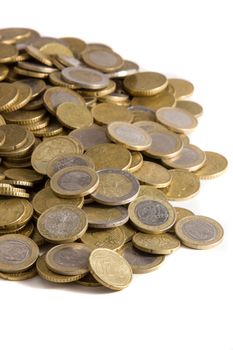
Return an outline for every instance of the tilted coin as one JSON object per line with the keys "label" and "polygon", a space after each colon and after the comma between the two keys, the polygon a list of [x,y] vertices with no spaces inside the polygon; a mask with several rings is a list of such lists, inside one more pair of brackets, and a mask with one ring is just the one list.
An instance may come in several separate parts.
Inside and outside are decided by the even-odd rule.
{"label": "tilted coin", "polygon": [[73,130],[69,135],[69,136],[73,138],[82,144],[85,151],[94,146],[98,144],[102,144],[109,143],[111,142],[108,137],[106,133],[106,129],[104,126],[100,126],[98,125],[94,124],[89,127],[84,127],[80,129]]}
{"label": "tilted coin", "polygon": [[0,146],[4,144],[6,137],[4,130],[1,130],[0,128]]}
{"label": "tilted coin", "polygon": [[24,271],[13,273],[6,273],[0,272],[0,278],[11,281],[21,281],[29,279],[35,277],[37,273],[36,267],[34,266]]}
{"label": "tilted coin", "polygon": [[127,222],[129,218],[128,214],[128,210],[124,207],[122,206],[110,207],[91,204],[93,205],[85,206],[83,209],[86,214],[87,214],[89,227],[100,228],[110,228],[123,225],[123,224]]}
{"label": "tilted coin", "polygon": [[115,91],[116,87],[116,83],[114,81],[110,80],[108,85],[105,88],[96,90],[83,90],[85,89],[80,90],[80,93],[85,97],[98,97],[99,99],[103,97],[108,96]]}
{"label": "tilted coin", "polygon": [[170,85],[174,88],[175,94],[176,99],[182,99],[192,95],[194,88],[193,84],[190,82],[186,80],[181,79],[177,79],[173,78],[175,79],[169,79],[168,81]]}
{"label": "tilted coin", "polygon": [[0,30],[1,41],[8,44],[13,44],[21,40],[19,39],[24,39],[30,37],[32,30],[27,28],[18,28],[12,27],[14,28],[5,28]]}
{"label": "tilted coin", "polygon": [[139,192],[138,197],[142,196],[146,196],[147,198],[151,198],[156,200],[157,199],[167,200],[167,198],[163,192],[155,187],[156,186],[148,185],[140,185],[140,189]]}
{"label": "tilted coin", "polygon": [[145,150],[149,148],[151,144],[152,141],[150,136],[147,132],[140,128],[132,124],[125,122],[113,122],[108,125],[107,130],[110,140],[111,138],[114,142],[119,143],[125,145],[127,149],[134,150]]}
{"label": "tilted coin", "polygon": [[42,179],[43,181],[43,176],[32,169],[6,169],[4,172],[6,178],[14,180],[30,182],[31,183],[36,183],[41,181]]}
{"label": "tilted coin", "polygon": [[37,48],[31,45],[28,45],[25,49],[28,54],[36,60],[48,66],[52,66],[53,64],[51,60],[48,55],[47,55],[42,52]]}
{"label": "tilted coin", "polygon": [[0,229],[8,228],[10,229],[14,229],[21,226],[25,224],[29,221],[33,214],[33,208],[30,202],[25,199],[15,198],[0,198],[0,210],[1,214],[0,221]]}
{"label": "tilted coin", "polygon": [[19,148],[25,144],[27,135],[27,132],[24,127],[17,125],[11,124],[7,124],[9,125],[4,125],[0,126],[0,130],[4,132],[5,136],[5,140],[3,144],[0,147],[0,155],[1,153],[1,152],[14,150]]}
{"label": "tilted coin", "polygon": [[37,227],[40,234],[47,240],[51,242],[60,243],[73,242],[82,236],[85,232],[87,228],[88,224],[87,216],[83,210],[73,205],[68,205],[60,204],[52,207],[43,212],[38,219],[37,223]]}
{"label": "tilted coin", "polygon": [[54,174],[51,180],[51,187],[54,192],[59,196],[63,198],[74,198],[87,195],[95,191],[98,186],[99,182],[99,178],[97,173],[93,170],[87,167],[79,166],[69,167],[60,170]]}
{"label": "tilted coin", "polygon": [[[179,207],[174,207],[174,208],[176,212],[176,221],[177,222],[181,219],[185,217],[194,215],[195,214],[191,211],[185,208]],[[175,223],[173,227],[169,229],[169,232],[175,232],[175,225],[176,223]]]}
{"label": "tilted coin", "polygon": [[52,248],[46,253],[45,260],[47,265],[53,272],[61,274],[66,276],[73,275],[82,277],[89,272],[89,267],[88,267],[91,250],[83,244],[79,243],[72,243],[68,244],[63,244],[56,246]]}
{"label": "tilted coin", "polygon": [[61,73],[64,80],[70,83],[78,84],[81,87],[87,89],[93,89],[93,90],[105,88],[109,84],[109,80],[107,76],[106,76],[102,73],[93,69],[80,67],[68,67],[63,69]]}
{"label": "tilted coin", "polygon": [[150,254],[142,251],[133,246],[132,241],[124,245],[119,253],[127,260],[130,265],[132,269],[133,273],[145,273],[153,271],[160,267],[160,265],[164,262],[165,258],[164,255],[160,255]]}
{"label": "tilted coin", "polygon": [[195,175],[199,178],[202,179],[211,179],[216,177],[222,174],[226,169],[228,165],[228,162],[226,158],[222,155],[218,153],[214,152],[207,151],[205,152],[206,158],[204,165],[199,169],[200,170],[195,171]]}
{"label": "tilted coin", "polygon": [[132,160],[130,166],[127,170],[132,173],[140,169],[143,164],[143,157],[141,153],[139,152],[133,151],[132,153],[131,151]]}
{"label": "tilted coin", "polygon": [[139,70],[139,66],[134,62],[128,60],[124,60],[124,62],[121,68],[112,72],[107,74],[108,77],[111,78],[121,78],[134,74]]}
{"label": "tilted coin", "polygon": [[197,125],[198,124],[197,119],[192,114],[187,111],[180,108],[174,107],[165,107],[158,110],[157,109],[156,116],[158,121],[170,129],[176,132],[180,133],[184,133],[192,131]]}
{"label": "tilted coin", "polygon": [[23,107],[31,100],[32,96],[32,90],[30,86],[26,84],[19,81],[17,81],[11,84],[17,87],[16,88],[18,89],[18,94],[17,98],[12,105],[11,105],[5,110],[8,112],[16,111],[17,110]]}
{"label": "tilted coin", "polygon": [[8,109],[9,107],[13,105],[13,104],[17,99],[19,95],[19,91],[17,87],[17,86],[14,85],[9,83],[1,82],[0,85],[0,111],[4,111]]}
{"label": "tilted coin", "polygon": [[157,198],[155,199],[145,197],[147,196],[142,196],[137,198],[134,202],[130,203],[128,210],[129,210],[129,215],[130,219],[134,226],[135,226],[141,231],[147,233],[159,233],[164,231],[170,228],[174,223],[176,219],[176,214],[174,209],[169,202]]}
{"label": "tilted coin", "polygon": [[136,96],[148,96],[155,95],[165,89],[167,85],[167,78],[163,75],[159,73],[153,72],[139,72],[129,76],[124,79],[124,86],[127,92],[128,91],[131,95]]}
{"label": "tilted coin", "polygon": [[77,283],[86,287],[98,287],[102,285],[97,281],[95,279],[92,275],[93,274],[89,273],[88,274],[81,278],[82,279],[77,280]]}
{"label": "tilted coin", "polygon": [[31,111],[19,110],[13,112],[7,113],[3,113],[3,115],[5,119],[8,123],[17,124],[26,126],[30,124],[33,124],[40,121],[45,116],[46,112],[46,110],[44,109],[39,109],[35,111]]}
{"label": "tilted coin", "polygon": [[168,187],[161,189],[168,199],[169,200],[183,200],[191,198],[196,195],[199,191],[200,187],[200,180],[195,174],[183,169],[172,169],[174,170],[169,170],[170,174],[171,174],[172,178],[170,185]]}
{"label": "tilted coin", "polygon": [[133,114],[134,115],[134,119],[133,121],[134,123],[142,121],[155,121],[155,112],[152,110],[143,106],[132,106],[128,108]]}
{"label": "tilted coin", "polygon": [[203,112],[203,109],[201,105],[193,101],[183,100],[178,100],[176,103],[176,107],[183,109],[187,111],[193,115],[193,116],[197,118],[201,116]]}
{"label": "tilted coin", "polygon": [[41,79],[38,79],[29,78],[25,79],[21,79],[21,82],[25,84],[29,85],[32,91],[32,99],[33,99],[41,94],[45,91],[46,87],[46,83]]}
{"label": "tilted coin", "polygon": [[53,42],[49,42],[45,43],[39,47],[40,51],[45,54],[50,56],[57,54],[62,54],[73,57],[73,55],[72,51],[65,45],[56,40],[56,43],[53,39]]}
{"label": "tilted coin", "polygon": [[195,249],[206,249],[211,248],[215,246],[220,243],[223,238],[224,231],[221,225],[216,221],[208,217],[197,215],[186,217],[181,219],[176,223],[175,228],[176,235],[180,238],[181,242],[186,246]]}
{"label": "tilted coin", "polygon": [[141,166],[139,170],[135,171],[133,174],[140,182],[148,185],[152,185],[158,188],[161,188],[166,187],[170,184],[171,180],[171,176],[167,169],[160,165],[152,162],[146,161],[144,161],[142,166]]}
{"label": "tilted coin", "polygon": [[[61,136],[63,131],[63,128],[61,124],[57,121],[53,119],[50,119],[48,125],[44,127],[39,129],[40,130],[33,130],[34,135],[38,137],[43,137],[58,136],[58,135]],[[44,140],[45,142],[45,139]]]}
{"label": "tilted coin", "polygon": [[132,159],[131,153],[122,145],[112,144],[109,143],[105,144],[98,144],[88,149],[85,154],[90,158],[91,158],[95,165],[95,169],[98,170],[110,168],[122,169],[123,170],[127,169],[130,167]]}
{"label": "tilted coin", "polygon": [[78,84],[74,84],[66,82],[63,78],[60,71],[56,71],[54,72],[49,74],[49,79],[52,84],[56,86],[65,87],[71,89],[77,90],[79,87],[79,85]]}
{"label": "tilted coin", "polygon": [[23,62],[18,62],[18,67],[23,68],[23,69],[35,72],[47,73],[51,73],[57,70],[57,69],[52,67],[43,65],[35,62],[21,61]]}
{"label": "tilted coin", "polygon": [[48,162],[56,156],[62,153],[78,153],[76,154],[82,153],[81,145],[73,139],[67,136],[57,136],[53,138],[45,140],[39,144],[33,152],[31,160],[33,168],[40,174],[46,174],[46,171]]}
{"label": "tilted coin", "polygon": [[91,113],[86,106],[81,106],[71,102],[64,102],[57,107],[56,114],[59,121],[65,126],[71,129],[76,129],[88,126],[91,126],[93,123],[93,118]]}
{"label": "tilted coin", "polygon": [[17,48],[12,45],[3,43],[0,43],[0,63],[3,63],[14,62],[14,61],[18,54],[18,52]]}
{"label": "tilted coin", "polygon": [[49,73],[39,72],[33,71],[26,69],[21,68],[17,66],[15,66],[14,69],[14,73],[17,75],[21,75],[25,77],[37,78],[39,79],[46,78],[48,77]]}
{"label": "tilted coin", "polygon": [[205,153],[201,149],[194,145],[188,144],[189,145],[184,145],[181,151],[173,158],[166,159],[162,159],[163,163],[168,166],[173,168],[180,169],[185,169],[191,171],[195,171],[201,168],[204,164],[206,160],[206,156]]}
{"label": "tilted coin", "polygon": [[4,64],[0,64],[0,81],[4,80],[8,74],[9,72],[9,68]]}
{"label": "tilted coin", "polygon": [[81,238],[81,241],[85,244],[92,249],[101,248],[107,248],[113,250],[117,250],[121,248],[124,244],[125,242],[125,237],[124,232],[119,228],[121,227],[114,227],[116,228],[100,229],[88,229],[85,233]]}
{"label": "tilted coin", "polygon": [[137,196],[139,191],[139,182],[134,176],[127,172],[122,170],[116,169],[104,169],[97,172],[99,179],[99,185],[96,191],[91,195],[94,200],[102,204],[111,205],[120,205],[129,203],[134,200]]}
{"label": "tilted coin", "polygon": [[0,271],[10,273],[12,273],[24,271],[31,267],[36,261],[39,254],[39,250],[37,245],[29,238],[19,234],[8,234],[0,237]]}
{"label": "tilted coin", "polygon": [[113,103],[102,103],[97,105],[92,108],[92,112],[94,119],[98,124],[102,125],[106,125],[110,123],[119,121],[128,122],[132,122],[134,118],[133,113],[125,107],[112,104]]}
{"label": "tilted coin", "polygon": [[115,290],[119,290],[123,289],[129,285],[132,279],[132,270],[130,266],[126,260],[122,256],[115,252],[111,250],[104,248],[94,249],[89,258],[89,264],[90,270],[95,279],[100,283],[106,287]]}
{"label": "tilted coin", "polygon": [[47,170],[46,171],[48,176],[51,177],[58,171],[67,167],[78,166],[86,166],[92,168],[90,169],[94,169],[95,167],[94,163],[91,158],[90,159],[87,155],[83,155],[72,153],[68,154],[65,154],[59,155],[50,160],[47,166]]}
{"label": "tilted coin", "polygon": [[123,66],[124,62],[122,58],[117,54],[114,52],[107,49],[101,48],[91,48],[93,49],[85,50],[82,54],[82,59],[88,66],[106,73],[109,72],[115,71],[119,69]]}
{"label": "tilted coin", "polygon": [[153,111],[157,111],[159,109],[163,107],[171,107],[175,106],[176,101],[174,95],[165,90],[153,96],[138,97],[134,97],[130,103],[134,106],[143,106],[152,109]]}
{"label": "tilted coin", "polygon": [[180,240],[173,235],[168,233],[152,234],[150,234],[136,233],[133,237],[132,241],[134,246],[140,250],[150,253],[154,254],[158,254],[165,255],[170,254],[176,250],[180,247]]}
{"label": "tilted coin", "polygon": [[51,190],[50,186],[45,188],[37,192],[35,196],[33,198],[32,203],[34,210],[36,214],[40,215],[45,211],[50,208],[56,205],[61,204],[65,206],[68,205],[72,205],[77,207],[82,208],[84,200],[83,197],[71,198],[61,198],[55,195],[55,193]]}
{"label": "tilted coin", "polygon": [[133,123],[133,124],[145,130],[147,133],[152,134],[158,132],[169,131],[166,127],[159,123],[151,120],[141,120],[139,121]]}

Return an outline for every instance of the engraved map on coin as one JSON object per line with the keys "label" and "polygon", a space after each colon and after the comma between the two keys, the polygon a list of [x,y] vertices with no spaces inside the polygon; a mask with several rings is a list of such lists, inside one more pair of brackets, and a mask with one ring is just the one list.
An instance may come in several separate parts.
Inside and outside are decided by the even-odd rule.
{"label": "engraved map on coin", "polygon": [[169,214],[167,209],[160,203],[156,201],[152,200],[147,200],[145,201],[140,203],[136,206],[135,211],[135,212],[137,216],[140,221],[147,225],[153,226],[157,226],[162,224],[166,222],[168,218]]}

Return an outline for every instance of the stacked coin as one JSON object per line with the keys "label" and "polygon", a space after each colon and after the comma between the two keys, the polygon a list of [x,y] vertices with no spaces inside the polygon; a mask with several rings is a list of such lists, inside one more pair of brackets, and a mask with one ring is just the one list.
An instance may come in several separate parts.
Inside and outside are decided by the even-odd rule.
{"label": "stacked coin", "polygon": [[[128,286],[132,279],[132,273],[143,273],[157,269],[164,261],[166,256],[177,250],[182,245],[196,249],[205,249],[217,245],[223,238],[223,230],[220,224],[210,218],[194,214],[185,208],[173,207],[169,201],[185,200],[196,195],[200,188],[200,180],[213,178],[223,173],[227,166],[227,160],[217,152],[205,151],[190,143],[188,134],[196,128],[203,109],[198,103],[187,99],[195,89],[190,82],[182,79],[169,79],[163,74],[155,72],[140,72],[138,64],[124,59],[110,47],[99,43],[86,43],[81,39],[73,37],[53,38],[40,36],[39,32],[26,28],[8,28],[0,30],[0,153],[1,160],[0,175],[0,277],[10,280],[28,279],[38,273],[40,277],[50,282],[61,283],[77,282],[86,286],[103,286],[115,290],[120,290]],[[40,258],[38,245],[42,249]]]}

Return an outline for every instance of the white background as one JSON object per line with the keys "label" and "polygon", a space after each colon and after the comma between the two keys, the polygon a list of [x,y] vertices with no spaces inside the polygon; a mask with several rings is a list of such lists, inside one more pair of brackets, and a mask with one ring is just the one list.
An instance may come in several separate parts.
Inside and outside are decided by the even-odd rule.
{"label": "white background", "polygon": [[[232,245],[233,241],[232,222],[232,176],[230,165],[228,172],[223,176],[215,180],[202,182],[201,192],[194,199],[176,204],[191,209],[197,214],[207,215],[219,221],[225,229],[225,239],[221,245],[209,251],[197,251],[183,248],[168,258],[163,266],[158,271],[148,274],[135,276],[130,287],[121,292],[110,292],[101,288],[90,289],[80,286],[59,286],[47,283],[35,278],[31,281],[19,282],[0,281],[0,348],[5,350],[12,349],[113,349],[148,349],[169,350],[173,349],[186,350],[233,350],[232,324],[233,314],[233,296],[232,277],[233,256]],[[146,69],[162,72],[171,77],[182,77],[192,81],[195,86],[195,92],[193,99],[202,104],[204,109],[198,128],[191,137],[191,141],[205,150],[217,151],[225,155],[232,163],[233,140],[232,129],[233,110],[232,106],[233,84],[232,68],[233,64],[232,43],[233,25],[231,1],[191,1],[167,0],[119,1],[104,0],[94,1],[39,1],[1,1],[1,27],[20,26],[31,27],[48,36],[74,36],[82,38],[88,42],[102,42],[110,45],[125,58],[134,60]]]}

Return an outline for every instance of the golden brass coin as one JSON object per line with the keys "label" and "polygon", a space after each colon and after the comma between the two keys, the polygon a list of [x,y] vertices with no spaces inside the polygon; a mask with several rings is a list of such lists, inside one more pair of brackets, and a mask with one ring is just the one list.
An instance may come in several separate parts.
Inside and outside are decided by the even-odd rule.
{"label": "golden brass coin", "polygon": [[109,84],[109,80],[107,76],[100,72],[89,68],[84,68],[79,66],[77,67],[69,67],[62,69],[61,76],[62,74],[63,79],[69,83],[76,84],[85,89],[95,90],[102,89],[108,86]]}
{"label": "golden brass coin", "polygon": [[95,280],[95,278],[90,274],[92,273],[89,273],[77,281],[77,283],[86,287],[97,287],[101,286],[101,284]]}
{"label": "golden brass coin", "polygon": [[80,106],[85,106],[85,102],[83,98],[77,93],[70,89],[63,87],[52,87],[48,89],[47,89],[43,96],[44,103],[46,108],[47,108],[50,113],[56,116],[56,111],[58,106],[63,103],[66,102],[71,102]]}
{"label": "golden brass coin", "polygon": [[18,125],[8,124],[9,125],[4,125],[0,126],[0,130],[4,132],[5,136],[5,140],[3,144],[3,145],[0,146],[0,154],[5,151],[9,151],[17,149],[24,145],[26,141],[27,133],[27,132],[24,127]]}
{"label": "golden brass coin", "polygon": [[168,81],[169,83],[173,88],[175,92],[175,97],[177,100],[185,98],[191,95],[192,95],[194,88],[193,84],[191,82],[181,79],[169,79]]}
{"label": "golden brass coin", "polygon": [[81,243],[71,243],[69,244],[63,244],[56,246],[52,248],[46,253],[45,258],[46,263],[49,269],[54,272],[62,275],[69,276],[69,275],[74,276],[80,276],[80,278],[86,275],[89,271],[89,258],[91,251],[88,247]]}
{"label": "golden brass coin", "polygon": [[54,158],[50,160],[47,166],[47,174],[50,178],[58,171],[67,167],[78,166],[86,166],[92,169],[96,169],[94,163],[91,158],[90,158],[86,155],[81,155],[73,153],[74,154],[65,154],[59,155]]}
{"label": "golden brass coin", "polygon": [[75,90],[79,88],[79,86],[78,84],[74,84],[66,82],[62,77],[61,73],[60,71],[56,71],[49,74],[49,79],[52,84],[56,86],[65,87],[70,89],[74,89]]}
{"label": "golden brass coin", "polygon": [[52,66],[53,64],[51,60],[48,55],[47,55],[42,52],[37,48],[32,46],[33,45],[28,45],[25,49],[28,54],[35,59],[40,62],[48,66]]}
{"label": "golden brass coin", "polygon": [[153,96],[138,97],[134,97],[131,102],[132,106],[143,106],[152,109],[153,111],[157,111],[159,109],[163,107],[171,107],[175,106],[176,102],[174,95],[165,90]]}
{"label": "golden brass coin", "polygon": [[127,287],[130,283],[132,279],[132,270],[130,266],[126,260],[122,256],[115,252],[111,250],[104,248],[99,248],[94,250],[91,254],[89,258],[89,264],[90,270],[95,279],[104,286],[113,290],[121,290]]}
{"label": "golden brass coin", "polygon": [[18,189],[11,187],[13,188],[0,188],[0,195],[2,196],[13,197],[28,198],[31,196],[27,193],[22,191],[19,191]]}
{"label": "golden brass coin", "polygon": [[[10,199],[6,199],[0,198],[0,210],[1,214],[0,221],[0,229],[12,229],[16,228],[21,225],[21,219],[24,217],[26,209],[25,202],[27,202],[26,200],[22,199],[18,199],[14,198]],[[32,216],[32,211],[31,214]]]}
{"label": "golden brass coin", "polygon": [[88,229],[85,233],[81,238],[81,241],[85,244],[92,249],[101,248],[107,248],[113,250],[117,250],[121,248],[125,242],[125,237],[124,232],[119,229],[121,228],[115,227],[117,228],[99,229],[100,230],[94,229]]}
{"label": "golden brass coin", "polygon": [[0,278],[10,281],[21,281],[33,278],[37,273],[36,267],[34,266],[23,272],[10,273],[6,273],[0,272]]}
{"label": "golden brass coin", "polygon": [[97,90],[83,90],[85,89],[80,90],[80,93],[85,97],[97,97],[99,98],[107,96],[115,91],[116,87],[116,83],[114,81],[110,80],[108,85],[105,88]]}
{"label": "golden brass coin", "polygon": [[27,126],[28,124],[32,124],[36,123],[42,119],[45,115],[46,114],[46,110],[42,109],[39,109],[35,111],[30,111],[18,110],[13,112],[7,113],[3,113],[3,115],[6,121],[9,123],[17,124]]}
{"label": "golden brass coin", "polygon": [[177,201],[178,200],[183,200],[188,199],[193,197],[199,192],[200,186],[200,180],[195,174],[183,169],[172,169],[174,170],[169,170],[170,174],[171,174],[172,178],[170,185],[166,188],[161,189],[168,199],[169,200]]}
{"label": "golden brass coin", "polygon": [[137,73],[137,72],[139,69],[139,67],[137,63],[128,60],[124,60],[123,66],[119,69],[110,73],[108,73],[108,77],[113,78],[123,78],[130,75]]}
{"label": "golden brass coin", "polygon": [[204,152],[199,148],[196,146],[188,144],[189,145],[185,145],[176,157],[167,159],[162,158],[163,163],[168,166],[173,168],[180,169],[185,169],[191,171],[195,171],[201,168],[204,164],[206,160],[206,156]]}
{"label": "golden brass coin", "polygon": [[141,153],[139,152],[133,151],[132,153],[131,151],[132,160],[130,166],[127,170],[131,173],[133,173],[138,170],[140,169],[143,164],[143,158]]}
{"label": "golden brass coin", "polygon": [[[1,156],[7,157],[11,158],[11,159],[15,157],[16,158],[23,157],[31,154],[33,147],[35,143],[35,138],[33,134],[25,129],[26,131],[26,140],[24,144],[18,148],[14,150],[6,151],[3,152],[3,151],[0,152]],[[15,166],[13,165],[9,166],[6,165],[6,166],[11,168]],[[30,164],[26,166],[31,166],[31,164]],[[13,126],[13,125],[12,123],[11,126]],[[14,126],[18,126],[16,125],[14,125]],[[21,128],[23,128],[22,126]],[[16,164],[15,162],[14,164]]]}
{"label": "golden brass coin", "polygon": [[92,125],[93,123],[93,118],[91,113],[86,106],[77,105],[77,104],[70,102],[64,102],[57,107],[56,114],[59,121],[65,126],[71,129],[76,129],[88,126],[88,127]]}
{"label": "golden brass coin", "polygon": [[133,173],[136,178],[142,183],[155,186],[157,188],[161,188],[166,187],[170,184],[171,180],[171,176],[167,169],[160,165],[152,162],[146,161],[144,161],[143,164],[140,169]]}
{"label": "golden brass coin", "polygon": [[136,126],[132,124],[125,122],[113,122],[108,125],[107,130],[109,138],[115,142],[123,145],[127,148],[131,150],[145,150],[149,148],[151,144],[152,141],[150,135],[145,131],[143,129]]}
{"label": "golden brass coin", "polygon": [[31,98],[33,99],[41,94],[45,91],[46,87],[46,83],[41,79],[25,78],[27,79],[22,79],[19,81],[25,84],[29,85],[32,91],[32,96]]}
{"label": "golden brass coin", "polygon": [[[40,247],[48,243],[40,234],[37,228],[38,227],[34,227],[34,230],[31,236],[31,239]],[[37,218],[36,219],[37,221]]]}
{"label": "golden brass coin", "polygon": [[128,221],[129,218],[127,209],[122,206],[110,207],[92,204],[93,205],[85,206],[83,209],[86,214],[87,214],[89,227],[100,228],[110,228],[120,226],[124,224]]}
{"label": "golden brass coin", "polygon": [[134,247],[131,242],[129,242],[121,249],[120,254],[127,260],[130,265],[132,269],[133,273],[145,273],[153,271],[160,267],[160,266],[164,261],[165,257],[161,255],[154,255],[147,253],[141,251]]}
{"label": "golden brass coin", "polygon": [[[33,130],[34,135],[38,137],[44,137],[57,136],[57,135],[61,136],[63,131],[63,127],[62,126],[58,121],[50,119],[49,123],[48,125],[44,127],[39,129],[40,130]],[[81,148],[81,145],[80,146]]]}
{"label": "golden brass coin", "polygon": [[74,130],[68,135],[71,137],[77,140],[82,144],[85,151],[98,144],[101,144],[110,143],[110,141],[106,133],[106,128],[103,126],[101,126],[94,124],[89,127],[84,127],[81,129]]}
{"label": "golden brass coin", "polygon": [[0,85],[0,111],[4,111],[8,109],[11,105],[12,106],[17,99],[19,95],[19,91],[17,87],[17,86],[14,85],[9,83],[1,82]]}
{"label": "golden brass coin", "polygon": [[208,217],[197,215],[186,217],[181,219],[176,223],[175,228],[176,235],[180,238],[181,242],[186,246],[195,249],[206,249],[214,247],[222,241],[224,232],[222,226],[216,221]]}
{"label": "golden brass coin", "polygon": [[47,118],[45,115],[45,117],[38,121],[38,122],[31,124],[24,125],[24,127],[28,130],[33,132],[36,131],[43,129],[46,127],[47,127],[51,120],[50,119],[47,115]]}
{"label": "golden brass coin", "polygon": [[38,273],[41,278],[47,281],[55,283],[70,283],[76,281],[80,278],[80,275],[74,276],[71,275],[67,276],[66,276],[52,272],[47,266],[46,262],[45,261],[45,254],[41,256],[40,256],[37,261],[36,264],[36,268]]}
{"label": "golden brass coin", "polygon": [[61,40],[70,48],[73,53],[75,57],[79,58],[81,54],[85,49],[87,46],[87,44],[82,40],[78,38],[70,37],[64,37],[59,40]]}
{"label": "golden brass coin", "polygon": [[6,125],[5,119],[4,119],[2,115],[0,115],[0,126],[5,125]]}
{"label": "golden brass coin", "polygon": [[99,179],[99,185],[96,191],[91,195],[94,200],[99,203],[112,206],[116,205],[120,205],[129,203],[134,200],[137,196],[139,191],[139,184],[137,180],[134,176],[127,172],[122,170],[116,169],[104,169],[97,172]]}
{"label": "golden brass coin", "polygon": [[0,81],[4,80],[8,74],[9,72],[9,68],[4,64],[0,64]]}
{"label": "golden brass coin", "polygon": [[180,248],[180,242],[174,235],[167,233],[154,234],[150,234],[136,233],[133,237],[132,242],[133,244],[136,248],[145,252],[153,254],[166,255],[170,254]]}
{"label": "golden brass coin", "polygon": [[92,114],[94,118],[95,122],[101,125],[106,125],[110,123],[119,121],[131,123],[133,121],[134,117],[132,113],[126,108],[122,106],[115,105],[111,103],[102,103],[97,105],[92,108]]}
{"label": "golden brass coin", "polygon": [[1,130],[0,128],[0,146],[4,144],[6,137],[4,130]]}
{"label": "golden brass coin", "polygon": [[134,119],[133,121],[134,123],[142,121],[155,121],[155,112],[152,110],[143,106],[132,106],[128,108],[133,114],[134,115]]}
{"label": "golden brass coin", "polygon": [[197,119],[190,113],[182,109],[175,107],[170,107],[172,108],[165,107],[167,108],[160,108],[156,113],[157,120],[164,125],[170,129],[176,132],[180,133],[184,133],[192,131],[197,125],[198,124]]}
{"label": "golden brass coin", "polygon": [[134,96],[150,96],[155,95],[160,92],[164,90],[168,84],[167,79],[165,76],[159,73],[153,72],[140,72],[129,76],[124,79],[124,86],[127,92]]}
{"label": "golden brass coin", "polygon": [[35,110],[43,107],[43,100],[42,96],[38,96],[32,100],[25,106],[24,105],[24,110]]}
{"label": "golden brass coin", "polygon": [[18,89],[18,93],[19,93],[15,102],[6,109],[7,112],[12,112],[17,110],[25,106],[31,99],[32,95],[32,91],[29,85],[17,81],[12,84],[13,85]]}
{"label": "golden brass coin", "polygon": [[40,64],[36,62],[22,61],[23,62],[18,62],[18,67],[19,67],[23,69],[35,72],[44,73],[50,74],[51,73],[58,70],[57,69],[57,68],[47,66]]}
{"label": "golden brass coin", "polygon": [[185,134],[179,134],[179,136],[183,142],[184,145],[188,145],[190,142],[189,137]]}
{"label": "golden brass coin", "polygon": [[178,100],[176,103],[176,107],[183,109],[187,111],[193,115],[193,116],[197,118],[201,116],[203,112],[203,109],[201,105],[193,101],[183,100]]}
{"label": "golden brass coin", "polygon": [[8,234],[0,237],[0,272],[14,273],[24,271],[31,267],[35,263],[37,259],[39,254],[39,250],[37,245],[29,238],[19,234]]}
{"label": "golden brass coin", "polygon": [[160,158],[164,157],[164,159],[171,158],[169,157],[179,156],[183,148],[183,142],[179,135],[178,135],[173,132],[168,130],[166,131],[163,130],[159,131],[160,130],[150,133],[150,134],[152,141],[152,143],[150,147],[146,150],[145,149],[145,154],[149,157],[156,158]]}
{"label": "golden brass coin", "polygon": [[[176,212],[176,221],[177,222],[181,219],[188,216],[194,215],[195,214],[191,211],[185,208],[178,207],[174,207],[174,208]],[[176,223],[175,223],[173,227],[169,229],[170,234],[175,232],[175,225]]]}
{"label": "golden brass coin", "polygon": [[18,54],[18,51],[16,47],[12,45],[3,43],[0,43],[0,63],[7,63],[14,62]]}
{"label": "golden brass coin", "polygon": [[147,196],[145,197],[150,198],[156,200],[156,199],[167,200],[167,198],[163,192],[155,187],[156,186],[146,185],[140,185],[140,189],[139,192],[138,197],[143,196]]}
{"label": "golden brass coin", "polygon": [[11,185],[15,186],[24,187],[33,187],[34,184],[31,182],[23,181],[19,180],[15,180],[5,179],[4,180],[0,180],[1,182],[2,183]]}
{"label": "golden brass coin", "polygon": [[125,243],[126,243],[132,240],[133,235],[138,231],[129,223],[131,222],[127,222],[127,223],[119,227],[120,230],[124,233],[125,237]]}
{"label": "golden brass coin", "polygon": [[70,198],[63,198],[57,197],[51,189],[50,187],[47,187],[37,192],[32,201],[32,205],[37,215],[41,215],[43,212],[52,207],[59,204],[66,206],[67,205],[72,205],[77,207],[82,208],[84,200],[83,197],[74,198],[68,199]]}
{"label": "golden brass coin", "polygon": [[37,228],[42,237],[51,242],[58,243],[64,243],[73,242],[82,236],[85,232],[87,228],[88,224],[87,216],[84,211],[77,207],[78,206],[70,205],[59,204],[52,207],[43,212],[38,219],[37,224]]}
{"label": "golden brass coin", "polygon": [[110,144],[96,144],[98,145],[92,147],[87,150],[85,154],[90,158],[91,158],[95,165],[96,170],[100,170],[109,168],[113,168],[120,169],[124,170],[129,168],[131,163],[132,159],[131,153],[123,146],[122,145]]}
{"label": "golden brass coin", "polygon": [[15,66],[14,69],[14,73],[17,73],[15,74],[20,75],[32,78],[36,78],[40,79],[47,78],[49,73],[39,72],[33,71],[29,71],[31,70],[21,68],[17,66]]}
{"label": "golden brass coin", "polygon": [[74,153],[78,154],[82,153],[82,149],[79,143],[73,139],[67,136],[57,136],[50,139],[45,140],[38,145],[33,152],[31,160],[33,168],[40,174],[46,174],[48,162],[56,156],[62,153],[65,154]]}
{"label": "golden brass coin", "polygon": [[33,183],[35,183],[40,182],[43,178],[44,177],[40,174],[31,169],[7,169],[4,171],[5,177],[12,180],[23,181]]}
{"label": "golden brass coin", "polygon": [[13,44],[19,41],[21,40],[19,39],[24,39],[30,37],[31,33],[32,30],[27,28],[5,28],[0,30],[0,37],[2,42],[8,44]]}
{"label": "golden brass coin", "polygon": [[144,121],[139,121],[132,123],[135,125],[143,129],[148,133],[151,134],[158,132],[169,131],[166,127],[161,124],[154,121],[146,120],[142,120]]}
{"label": "golden brass coin", "polygon": [[157,199],[147,198],[146,196],[142,196],[137,198],[134,202],[130,203],[128,210],[129,210],[129,216],[132,223],[136,227],[141,231],[147,233],[160,233],[167,230],[172,227],[176,219],[176,214],[174,209],[169,202],[161,199],[155,198]]}
{"label": "golden brass coin", "polygon": [[114,52],[107,49],[101,48],[94,48],[87,50],[86,50],[81,54],[82,58],[83,61],[89,66],[93,68],[106,73],[109,72],[115,71],[119,69],[123,66],[124,62],[122,58],[117,54]]}
{"label": "golden brass coin", "polygon": [[228,165],[227,159],[219,153],[207,151],[205,152],[206,158],[204,165],[200,169],[195,172],[195,175],[200,179],[211,179],[216,177],[222,174],[226,169]]}
{"label": "golden brass coin", "polygon": [[93,170],[87,167],[81,166],[75,166],[73,167],[68,167],[60,170],[54,174],[52,178],[50,183],[51,187],[55,194],[62,198],[74,198],[87,195],[95,191],[98,186],[99,182],[99,178],[97,173]]}
{"label": "golden brass coin", "polygon": [[49,56],[52,55],[60,54],[73,57],[73,55],[72,51],[65,45],[59,42],[49,42],[40,47],[40,51],[44,54]]}

